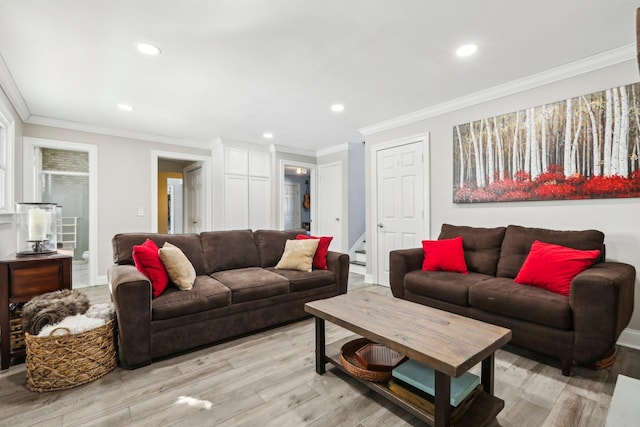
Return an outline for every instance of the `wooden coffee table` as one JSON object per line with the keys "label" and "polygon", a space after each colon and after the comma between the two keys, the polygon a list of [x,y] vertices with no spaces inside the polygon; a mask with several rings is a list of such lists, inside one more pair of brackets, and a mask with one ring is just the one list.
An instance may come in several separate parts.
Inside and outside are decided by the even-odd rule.
{"label": "wooden coffee table", "polygon": [[327,361],[347,373],[340,361],[340,346],[355,336],[325,347],[325,319],[376,343],[382,344],[435,369],[435,413],[431,414],[393,393],[386,383],[371,382],[354,377],[373,390],[431,425],[439,426],[449,426],[451,422],[450,391],[450,378],[460,376],[478,363],[482,362],[481,381],[483,391],[473,402],[470,407],[456,422],[456,426],[482,426],[492,421],[504,406],[504,401],[493,395],[494,352],[511,339],[511,330],[404,300],[365,291],[357,291],[352,293],[306,303],[305,311],[316,317],[316,372],[323,375]]}

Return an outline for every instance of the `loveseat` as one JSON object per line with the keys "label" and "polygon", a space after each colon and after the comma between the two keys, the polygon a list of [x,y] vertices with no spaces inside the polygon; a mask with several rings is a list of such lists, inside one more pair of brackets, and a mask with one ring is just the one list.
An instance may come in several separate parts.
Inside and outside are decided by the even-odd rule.
{"label": "loveseat", "polygon": [[[262,230],[235,230],[173,235],[142,233],[130,233],[118,234],[112,238],[114,263],[107,272],[112,299],[115,305],[119,332],[119,349],[121,365],[130,369],[149,364],[154,359],[193,349],[219,341],[308,316],[304,311],[304,304],[309,301],[330,297],[347,292],[349,255],[328,251],[326,259],[328,270],[317,269],[307,272],[274,268],[282,256],[287,240],[292,240],[305,230],[286,231]],[[158,297],[152,297],[152,287],[148,278],[136,268],[132,255],[133,247],[142,244],[149,238],[160,248],[167,242],[177,247],[184,253],[195,269],[196,277],[192,290],[184,291],[170,284]]]}
{"label": "loveseat", "polygon": [[[390,286],[394,296],[508,328],[512,330],[512,343],[560,359],[563,375],[569,375],[573,363],[587,364],[606,358],[615,360],[614,347],[619,336],[630,320],[634,306],[635,268],[627,263],[605,262],[604,234],[597,230],[575,231],[560,231],[511,225],[507,227],[483,228],[443,224],[438,240],[462,237],[464,256],[468,274],[446,271],[422,271],[424,248],[397,250],[390,252]],[[523,265],[535,240],[581,250],[600,250],[600,255],[593,265],[575,276],[570,283],[569,297],[540,287],[523,285],[514,281]]]}

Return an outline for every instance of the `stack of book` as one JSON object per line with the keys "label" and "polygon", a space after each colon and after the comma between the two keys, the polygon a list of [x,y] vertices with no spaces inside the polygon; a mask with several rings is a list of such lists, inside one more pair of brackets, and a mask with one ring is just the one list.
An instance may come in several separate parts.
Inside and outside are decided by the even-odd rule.
{"label": "stack of book", "polygon": [[[432,414],[434,413],[435,374],[433,369],[413,360],[408,360],[392,370],[392,378],[389,382],[389,389],[394,393],[407,401]],[[480,378],[476,375],[467,372],[459,377],[451,379],[450,393],[451,415],[453,420],[462,415],[481,391]]]}

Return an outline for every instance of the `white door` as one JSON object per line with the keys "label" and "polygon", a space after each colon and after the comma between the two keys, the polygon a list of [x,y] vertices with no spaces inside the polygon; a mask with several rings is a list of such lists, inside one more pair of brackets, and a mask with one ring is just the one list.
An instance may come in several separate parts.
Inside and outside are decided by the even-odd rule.
{"label": "white door", "polygon": [[375,229],[377,233],[377,262],[376,266],[378,283],[389,286],[389,251],[399,249],[421,247],[421,241],[427,237],[423,235],[424,226],[423,209],[424,186],[423,157],[422,143],[416,142],[377,151],[376,167],[377,175],[376,190],[377,204]]}
{"label": "white door", "polygon": [[204,231],[204,218],[205,216],[204,209],[203,172],[202,164],[198,162],[188,166],[183,170],[184,184],[184,212],[185,224],[184,229],[186,233],[199,233]]}
{"label": "white door", "polygon": [[301,227],[301,220],[300,207],[301,203],[300,196],[300,185],[297,183],[285,183],[284,186],[283,203],[284,229],[287,230],[297,229]]}
{"label": "white door", "polygon": [[[342,237],[343,235],[342,228],[343,220],[342,216],[343,212],[342,205],[342,162],[332,163],[333,164],[322,165],[318,167],[318,194],[317,201],[318,205],[317,234],[321,236],[334,236],[330,246],[331,250],[344,252]],[[314,201],[312,198],[311,202],[313,205]]]}
{"label": "white door", "polygon": [[249,206],[249,228],[254,230],[263,229],[268,229],[272,228],[271,223],[271,200],[270,179],[265,177],[255,177],[251,176],[248,183],[249,189],[249,198],[248,202]]}
{"label": "white door", "polygon": [[249,228],[249,195],[248,197],[249,186],[248,177],[243,175],[233,175],[225,174],[224,201],[224,211],[225,217],[224,225],[226,230],[240,230]]}

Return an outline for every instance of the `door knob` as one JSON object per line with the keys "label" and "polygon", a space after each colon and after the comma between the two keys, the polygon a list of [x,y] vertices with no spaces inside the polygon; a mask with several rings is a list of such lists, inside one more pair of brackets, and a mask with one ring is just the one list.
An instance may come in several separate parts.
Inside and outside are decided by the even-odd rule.
{"label": "door knob", "polygon": [[382,228],[385,226],[381,223],[378,223],[377,226],[378,228]]}
{"label": "door knob", "polygon": [[336,221],[340,221],[340,218],[336,217],[335,220]]}

